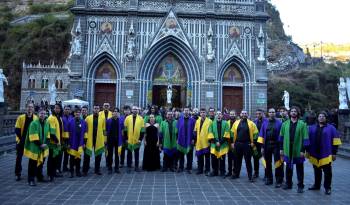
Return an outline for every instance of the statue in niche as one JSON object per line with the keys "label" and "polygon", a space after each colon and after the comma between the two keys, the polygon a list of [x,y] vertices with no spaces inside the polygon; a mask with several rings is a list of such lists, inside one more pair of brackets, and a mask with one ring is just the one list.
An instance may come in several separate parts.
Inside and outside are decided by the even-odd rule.
{"label": "statue in niche", "polygon": [[258,61],[265,61],[265,39],[263,38],[265,38],[262,27],[260,24],[260,31],[258,37],[256,41],[257,41],[257,46],[259,49],[259,54]]}
{"label": "statue in niche", "polygon": [[134,52],[135,46],[135,32],[133,27],[133,23],[131,23],[131,24],[128,35],[127,46],[127,50],[125,54],[126,55],[124,55],[127,60],[127,61],[131,61],[133,60],[135,56]]}
{"label": "statue in niche", "polygon": [[213,48],[213,32],[211,24],[210,25],[209,30],[207,36],[207,57],[206,55],[208,62],[210,62],[214,61],[215,57],[215,50]]}

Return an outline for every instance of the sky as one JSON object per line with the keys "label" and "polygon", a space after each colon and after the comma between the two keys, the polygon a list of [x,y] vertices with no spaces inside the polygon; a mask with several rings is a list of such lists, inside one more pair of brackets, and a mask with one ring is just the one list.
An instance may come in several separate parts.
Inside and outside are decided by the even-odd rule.
{"label": "sky", "polygon": [[350,43],[350,0],[271,0],[271,3],[276,6],[280,14],[287,35],[292,35],[293,41],[301,45],[320,42],[340,44]]}

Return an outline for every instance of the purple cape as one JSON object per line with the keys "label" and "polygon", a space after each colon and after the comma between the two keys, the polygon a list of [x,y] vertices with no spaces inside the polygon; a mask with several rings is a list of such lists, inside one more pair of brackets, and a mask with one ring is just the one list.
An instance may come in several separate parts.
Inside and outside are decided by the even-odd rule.
{"label": "purple cape", "polygon": [[[276,142],[280,141],[279,140],[280,128],[281,130],[282,122],[280,120],[276,119],[275,118],[275,123],[273,132],[273,136],[276,138]],[[262,137],[264,139],[264,143],[262,144],[266,144],[265,141],[267,136],[266,135],[267,130],[269,122],[270,121],[266,119],[266,120],[263,121],[259,134],[259,137]]]}
{"label": "purple cape", "polygon": [[[334,126],[327,124],[323,129],[322,136],[320,141],[321,145],[317,145],[317,124],[316,124],[309,127],[309,135],[310,145],[308,149],[308,153],[313,157],[319,160],[326,158],[332,155],[333,143],[333,139],[335,138],[339,138],[338,133]],[[316,150],[319,148],[321,150]]]}
{"label": "purple cape", "polygon": [[82,148],[84,144],[84,137],[86,133],[87,129],[87,126],[85,120],[81,119],[80,118],[81,132],[79,133],[77,133],[75,122],[75,120],[74,118],[70,118],[72,119],[68,122],[68,126],[67,126],[69,134],[69,145],[71,150],[78,151],[79,151],[80,146]]}
{"label": "purple cape", "polygon": [[193,132],[195,125],[195,120],[191,117],[189,117],[188,121],[187,138],[185,136],[185,123],[184,116],[181,116],[178,121],[177,125],[178,133],[178,137],[177,142],[179,151],[187,153],[191,145],[191,142],[194,138]]}

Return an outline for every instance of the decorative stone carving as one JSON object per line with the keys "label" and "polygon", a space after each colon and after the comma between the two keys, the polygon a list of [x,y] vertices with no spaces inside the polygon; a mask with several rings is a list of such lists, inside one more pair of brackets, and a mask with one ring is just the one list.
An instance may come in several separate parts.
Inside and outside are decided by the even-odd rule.
{"label": "decorative stone carving", "polygon": [[212,46],[213,40],[213,32],[212,28],[211,23],[210,24],[207,36],[207,57],[206,55],[208,62],[213,62],[215,58],[215,49],[213,49],[213,44]]}
{"label": "decorative stone carving", "polygon": [[127,60],[127,61],[131,61],[133,60],[135,56],[134,52],[135,48],[135,31],[133,26],[133,22],[131,22],[131,24],[128,34],[127,50],[125,54],[126,55],[124,55]]}
{"label": "decorative stone carving", "polygon": [[232,57],[235,56],[239,58],[243,61],[245,62],[245,59],[243,55],[236,42],[233,42],[231,47],[229,51],[226,56],[224,61],[226,61]]}
{"label": "decorative stone carving", "polygon": [[259,34],[256,41],[257,42],[257,46],[259,49],[259,54],[258,61],[265,61],[265,37],[262,27],[262,25],[260,25],[260,29]]}
{"label": "decorative stone carving", "polygon": [[189,47],[191,47],[186,37],[186,36],[180,26],[178,20],[177,20],[173,11],[170,11],[160,30],[158,32],[156,36],[151,45],[151,47],[155,44],[160,40],[168,36],[174,36],[180,39]]}
{"label": "decorative stone carving", "polygon": [[87,5],[91,8],[111,8],[126,7],[128,4],[128,0],[88,0]]}

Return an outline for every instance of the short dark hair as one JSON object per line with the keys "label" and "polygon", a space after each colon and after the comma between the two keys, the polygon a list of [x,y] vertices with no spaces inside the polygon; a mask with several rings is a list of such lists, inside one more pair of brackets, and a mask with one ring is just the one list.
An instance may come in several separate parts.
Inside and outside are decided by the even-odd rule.
{"label": "short dark hair", "polygon": [[81,112],[81,108],[79,107],[75,107],[74,112],[75,113],[79,111],[80,112]]}
{"label": "short dark hair", "polygon": [[125,105],[123,108],[123,110],[131,110],[131,107],[129,105]]}
{"label": "short dark hair", "polygon": [[257,112],[265,112],[260,108],[255,111]]}
{"label": "short dark hair", "polygon": [[321,113],[322,114],[326,117],[324,118],[328,118],[328,113],[325,111],[324,110],[320,111],[317,115],[318,117]]}
{"label": "short dark hair", "polygon": [[84,108],[87,109],[89,108],[85,105],[81,107],[83,108],[82,109]]}
{"label": "short dark hair", "polygon": [[119,112],[120,112],[119,108],[115,107],[117,108],[114,108],[114,111]]}
{"label": "short dark hair", "polygon": [[301,115],[301,112],[299,107],[295,106],[291,106],[291,107],[289,111],[290,113],[292,109],[295,109],[297,111],[298,117]]}
{"label": "short dark hair", "polygon": [[206,112],[206,109],[205,108],[201,108],[200,111],[202,111]]}

